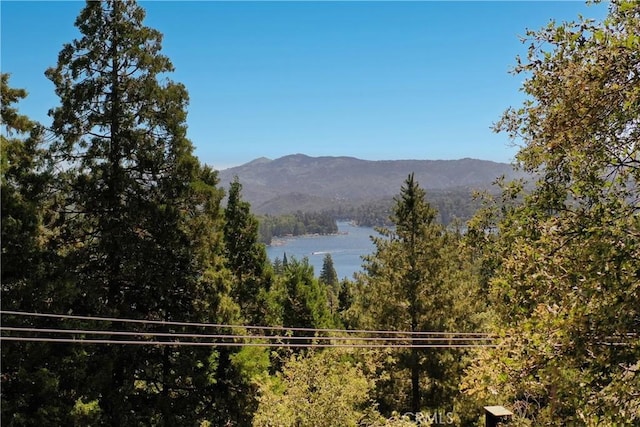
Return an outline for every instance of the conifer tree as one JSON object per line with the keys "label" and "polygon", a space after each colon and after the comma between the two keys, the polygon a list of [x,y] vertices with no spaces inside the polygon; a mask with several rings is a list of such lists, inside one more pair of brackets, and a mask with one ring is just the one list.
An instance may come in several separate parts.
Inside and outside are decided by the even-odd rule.
{"label": "conifer tree", "polygon": [[[53,155],[64,168],[57,178],[60,192],[67,196],[61,206],[65,218],[63,238],[66,254],[66,265],[80,293],[68,312],[145,320],[182,321],[232,321],[238,313],[228,294],[229,275],[224,267],[222,224],[219,205],[222,195],[215,171],[200,165],[186,136],[186,108],[188,97],[185,87],[164,77],[174,69],[170,60],[160,53],[162,36],[159,32],[143,25],[144,11],[133,0],[88,1],[75,22],[82,36],[63,47],[56,66],[45,73],[55,85],[61,104],[50,111],[53,121],[52,128],[58,139],[51,147]],[[204,348],[136,346],[92,347],[86,388],[77,392],[79,402],[96,401],[107,425],[187,425],[207,418],[215,409],[211,392],[216,356]]]}
{"label": "conifer tree", "polygon": [[[58,276],[60,257],[51,249],[50,241],[55,229],[55,217],[48,189],[51,182],[51,173],[43,146],[44,132],[41,126],[18,112],[14,104],[27,95],[25,90],[12,88],[9,84],[9,75],[2,72],[0,81],[1,107],[0,116],[2,131],[0,135],[1,168],[2,254],[1,258],[2,309],[10,311],[37,312],[54,311],[64,307],[61,302],[74,292],[64,288],[64,281]],[[68,424],[73,403],[61,378],[72,371],[69,361],[78,358],[73,349],[39,342],[25,342],[3,341],[1,348],[2,368],[1,425],[33,425],[52,426]],[[2,315],[2,325],[12,327],[51,327],[39,319]]]}
{"label": "conifer tree", "polygon": [[327,286],[334,286],[338,284],[338,277],[336,272],[331,254],[327,252],[323,259],[323,264],[321,272],[319,278],[321,282]]}
{"label": "conifer tree", "polygon": [[2,255],[2,261],[3,309],[28,309],[19,302],[13,300],[12,293],[16,288],[24,284],[25,276],[34,271],[24,268],[25,263],[34,258],[39,250],[37,241],[42,227],[42,213],[44,192],[43,153],[40,146],[42,130],[38,125],[22,114],[12,105],[28,95],[24,89],[11,88],[9,84],[9,74],[2,73],[0,82],[1,106],[0,116],[2,131],[0,135],[1,163]]}
{"label": "conifer tree", "polygon": [[329,304],[332,314],[336,315],[339,309],[339,296],[341,289],[341,284],[338,279],[337,273],[334,266],[333,259],[330,253],[326,253],[323,259],[323,264],[318,281],[325,286],[326,291]]}
{"label": "conifer tree", "polygon": [[[357,307],[361,314],[361,326],[376,329],[387,329],[416,332],[421,331],[441,331],[450,326],[451,318],[447,313],[452,304],[451,296],[445,288],[441,272],[443,268],[442,249],[445,243],[443,227],[436,222],[436,212],[426,200],[426,194],[410,174],[404,183],[395,204],[391,218],[396,228],[379,228],[381,236],[372,238],[377,248],[374,253],[366,257],[364,265],[365,273],[359,276]],[[400,399],[393,405],[402,405],[401,409],[416,413],[422,409],[423,404],[434,405],[439,403],[439,384],[442,374],[434,354],[427,357],[419,349],[413,348],[409,353],[399,356],[397,363],[390,368],[400,371],[408,369],[411,388],[408,399],[403,398],[406,392],[397,389],[397,385],[389,384],[393,391],[386,391],[390,398]],[[431,386],[425,390],[420,372],[425,372]],[[391,409],[382,404],[382,410]]]}
{"label": "conifer tree", "polygon": [[258,220],[250,213],[250,204],[242,199],[241,194],[242,186],[236,176],[230,186],[227,204],[225,211],[225,222],[224,231],[225,251],[228,262],[228,266],[235,278],[232,290],[232,295],[241,309],[241,313],[247,323],[252,324],[262,324],[264,320],[264,314],[261,302],[265,297],[268,286],[267,266],[268,266],[266,250],[263,244],[258,242]]}
{"label": "conifer tree", "polygon": [[301,260],[291,258],[288,262],[281,279],[285,289],[285,299],[282,304],[283,320],[283,326],[290,327],[323,328],[328,328],[333,326],[329,308],[326,289],[322,286],[314,276],[313,268],[306,257]]}

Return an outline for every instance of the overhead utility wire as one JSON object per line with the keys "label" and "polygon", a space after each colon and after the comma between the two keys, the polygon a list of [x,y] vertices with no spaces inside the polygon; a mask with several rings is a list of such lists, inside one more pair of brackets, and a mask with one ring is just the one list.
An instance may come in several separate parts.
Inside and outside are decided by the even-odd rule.
{"label": "overhead utility wire", "polygon": [[[271,343],[249,342],[212,342],[182,341],[142,341],[120,340],[94,339],[55,338],[41,337],[26,337],[2,336],[0,341],[15,341],[38,342],[61,343],[88,344],[107,344],[130,345],[185,346],[200,346],[243,347],[247,346],[258,347],[277,347],[300,348],[328,348],[332,347],[347,348],[467,348],[490,347],[496,347],[496,345],[490,344],[360,344],[356,343],[348,344],[318,343]],[[308,337],[311,341],[314,337]]]}
{"label": "overhead utility wire", "polygon": [[124,331],[93,330],[77,329],[41,328],[12,327],[0,326],[0,331],[58,334],[99,335],[107,335],[141,337],[165,337],[188,338],[231,339],[251,339],[274,340],[284,339],[287,340],[317,340],[364,341],[413,341],[411,342],[443,341],[447,342],[454,341],[487,341],[493,339],[489,337],[453,337],[455,336],[418,338],[410,337],[369,337],[347,336],[298,336],[276,335],[251,335],[229,334],[198,334],[163,332],[146,332]]}
{"label": "overhead utility wire", "polygon": [[[413,338],[405,338],[404,341],[411,341],[411,344],[392,343],[372,344],[357,342],[359,338],[345,339],[344,337],[330,338],[335,341],[357,341],[349,344],[317,341],[329,341],[327,337],[288,337],[312,341],[306,343],[274,342],[268,343],[268,338],[283,338],[279,337],[249,336],[253,341],[248,342],[220,341],[177,341],[173,340],[163,341],[139,340],[92,339],[80,338],[36,337],[14,336],[1,336],[0,341],[37,342],[87,344],[147,345],[166,346],[190,346],[231,347],[271,347],[294,348],[370,348],[447,348],[451,349],[472,348],[494,348],[499,346],[498,344],[484,343],[458,343],[454,344],[450,342],[445,344],[425,343],[433,339],[420,340]],[[627,342],[598,342],[597,345],[616,346],[633,346],[634,344]],[[379,338],[379,341],[386,342],[385,338]],[[103,331],[95,331],[104,335]],[[423,342],[418,344],[414,341]]]}
{"label": "overhead utility wire", "polygon": [[[406,336],[368,336],[362,337],[350,335],[338,336],[313,336],[214,334],[200,334],[188,333],[117,331],[86,329],[8,327],[0,326],[0,331],[45,334],[97,335],[110,336],[121,336],[129,339],[103,339],[76,337],[34,336],[21,336],[9,335],[0,337],[1,341],[43,342],[58,343],[93,344],[197,346],[219,346],[236,347],[245,346],[302,348],[319,347],[372,348],[455,348],[496,347],[486,342],[493,338],[490,334],[480,333],[426,332],[358,330],[288,327],[274,327],[166,321],[144,320],[89,316],[65,315],[46,313],[34,313],[14,311],[0,311],[1,315],[8,315],[52,318],[62,320],[85,320],[105,322],[117,322],[167,326],[185,326],[211,328],[241,328],[290,333],[294,331],[301,332],[354,334],[398,334]],[[192,341],[195,339],[215,339],[215,341]],[[164,340],[157,339],[171,337],[176,339]],[[181,337],[189,341],[180,341]],[[307,342],[289,342],[298,340]],[[141,338],[136,341],[131,338]],[[243,341],[228,341],[229,339]]]}
{"label": "overhead utility wire", "polygon": [[72,315],[63,315],[59,314],[27,312],[0,310],[0,315],[8,315],[38,317],[53,318],[69,320],[77,320],[100,321],[130,323],[148,324],[168,326],[185,326],[211,328],[239,328],[272,331],[326,332],[374,334],[384,334],[423,335],[427,336],[431,335],[450,336],[470,336],[497,337],[494,334],[481,332],[457,332],[411,331],[377,330],[361,330],[317,328],[268,326],[223,324],[211,323],[188,322],[153,320],[140,320],[124,318]]}
{"label": "overhead utility wire", "polygon": [[[493,341],[492,337],[429,337],[425,338],[405,337],[369,337],[347,336],[319,336],[259,335],[215,334],[195,334],[164,332],[144,332],[122,331],[94,330],[68,329],[12,327],[0,326],[0,331],[54,334],[89,335],[104,335],[123,336],[132,338],[141,337],[157,338],[162,337],[187,338],[196,339],[202,338],[217,339],[243,339],[265,341],[285,340],[290,341],[337,341],[394,342],[410,342],[414,345],[425,345],[425,343],[442,342],[462,342],[466,345],[475,346],[468,342],[484,342]],[[634,342],[624,341],[597,341],[597,345],[618,346],[631,346]],[[27,340],[31,338],[43,339],[46,337],[18,337],[10,335],[0,338],[10,340]],[[625,338],[629,339],[637,338],[637,334],[629,333],[621,336],[610,337],[610,340]],[[83,338],[73,338],[74,342],[85,340],[91,342]],[[217,341],[218,344],[230,343]],[[120,344],[124,341],[114,341]]]}

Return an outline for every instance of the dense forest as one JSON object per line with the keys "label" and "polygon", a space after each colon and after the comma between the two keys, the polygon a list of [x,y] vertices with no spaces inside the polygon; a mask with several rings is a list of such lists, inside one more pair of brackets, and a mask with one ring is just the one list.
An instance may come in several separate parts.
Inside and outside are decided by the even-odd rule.
{"label": "dense forest", "polygon": [[[259,241],[267,245],[271,244],[273,238],[311,234],[318,234],[323,235],[334,234],[338,232],[337,221],[344,220],[349,221],[359,226],[370,227],[393,227],[393,222],[390,215],[395,201],[393,197],[365,203],[343,203],[339,206],[318,212],[304,212],[299,210],[291,214],[273,215],[258,215],[259,227]],[[481,206],[481,197],[468,190],[440,190],[432,191],[428,195],[429,202],[436,210],[436,220],[447,227],[459,227],[472,218],[474,214]],[[234,182],[233,185],[241,185]]]}
{"label": "dense forest", "polygon": [[323,235],[334,234],[338,232],[338,228],[336,220],[330,213],[324,212],[305,212],[297,211],[296,213],[275,216],[267,215],[257,217],[259,221],[259,232],[260,242],[268,245],[271,244],[273,237],[293,236],[299,236],[309,234],[316,234]]}
{"label": "dense forest", "polygon": [[[468,189],[458,190],[430,190],[427,195],[429,202],[437,210],[436,220],[446,226],[451,226],[468,221],[481,206],[480,195]],[[350,220],[359,226],[374,227],[381,226],[388,227],[393,225],[390,215],[395,201],[392,197],[355,205],[346,204],[326,212],[338,220]]]}
{"label": "dense forest", "polygon": [[187,87],[170,79],[172,63],[161,51],[162,33],[143,24],[145,12],[134,0],[88,2],[75,22],[82,36],[63,46],[56,64],[46,71],[61,102],[51,108],[52,124],[48,129],[21,114],[16,105],[28,93],[11,85],[9,74],[1,74],[2,332],[1,423],[6,426],[341,426],[484,425],[483,406],[502,405],[513,413],[512,425],[640,425],[640,227],[638,186],[640,179],[640,4],[615,0],[604,22],[578,20],[528,32],[529,56],[518,59],[514,72],[523,76],[524,105],[507,110],[495,128],[521,143],[516,165],[539,179],[536,183],[502,182],[500,196],[485,195],[464,227],[444,227],[436,207],[411,173],[390,205],[372,253],[363,260],[363,272],[351,280],[338,281],[329,255],[318,278],[306,260],[286,259],[272,265],[260,240],[259,224],[237,181],[231,184],[225,206],[217,172],[199,162],[186,135]]}

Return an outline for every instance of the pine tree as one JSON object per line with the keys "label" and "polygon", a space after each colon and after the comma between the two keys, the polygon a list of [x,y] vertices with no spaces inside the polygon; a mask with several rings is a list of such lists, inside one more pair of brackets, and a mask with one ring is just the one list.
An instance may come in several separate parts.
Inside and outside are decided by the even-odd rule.
{"label": "pine tree", "polygon": [[[401,189],[400,195],[396,198],[391,219],[395,225],[395,229],[387,228],[378,229],[382,236],[372,238],[377,248],[373,254],[366,257],[364,265],[365,273],[359,276],[357,309],[362,313],[361,326],[376,329],[391,329],[415,332],[420,331],[443,331],[452,319],[447,313],[453,303],[445,287],[441,272],[443,268],[442,249],[445,245],[444,230],[436,221],[436,212],[426,200],[426,194],[410,174]],[[438,385],[443,376],[438,363],[431,363],[439,357],[425,357],[424,352],[412,347],[409,354],[402,355],[391,369],[399,370],[408,369],[411,387],[408,402],[402,398],[403,392],[390,383],[389,399],[400,396],[395,405],[402,405],[404,409],[417,413],[425,403],[437,407],[440,398]],[[431,385],[427,391],[422,388],[420,375],[424,371]],[[423,400],[423,396],[429,396],[428,401]],[[389,409],[382,404],[382,409]]]}
{"label": "pine tree", "polygon": [[[185,87],[163,76],[174,70],[170,60],[161,54],[161,33],[143,25],[144,11],[133,1],[108,0],[87,3],[76,21],[82,37],[63,47],[56,66],[48,70],[47,75],[55,85],[62,105],[51,110],[52,128],[59,139],[52,147],[52,153],[65,168],[58,177],[59,191],[67,196],[62,206],[65,216],[63,241],[66,245],[66,264],[79,292],[77,300],[67,310],[76,313],[149,320],[212,321],[231,322],[238,312],[228,295],[229,276],[224,267],[222,224],[219,205],[222,195],[215,172],[200,165],[186,136],[186,108],[188,97]],[[92,347],[86,388],[78,392],[78,402],[97,401],[107,425],[186,425],[204,419],[214,412],[211,387],[215,356],[204,348],[135,346]]]}
{"label": "pine tree", "polygon": [[284,283],[285,293],[285,299],[282,304],[283,318],[283,326],[290,327],[323,328],[329,328],[333,326],[329,308],[326,289],[318,281],[314,275],[313,268],[306,257],[301,260],[291,258],[284,269],[283,277],[279,278]]}
{"label": "pine tree", "polygon": [[[44,148],[44,132],[41,126],[20,113],[13,105],[27,95],[25,90],[10,87],[8,74],[2,73],[0,91],[2,98],[0,115],[2,130],[0,135],[1,165],[2,255],[1,259],[2,309],[10,311],[45,312],[59,310],[73,291],[65,288],[65,284],[60,275],[60,259],[50,244],[55,228],[56,215],[53,211],[49,188],[51,181],[51,172]],[[1,408],[3,425],[31,425],[52,426],[68,424],[73,401],[67,392],[70,387],[61,379],[75,370],[69,361],[79,358],[73,349],[39,342],[2,341],[2,379]],[[21,316],[2,315],[2,326],[19,327],[51,327],[51,323]]]}
{"label": "pine tree", "polygon": [[327,286],[335,286],[338,282],[337,272],[336,272],[331,254],[327,252],[323,259],[323,266],[319,278],[322,283]]}
{"label": "pine tree", "polygon": [[258,242],[258,220],[250,213],[250,204],[241,198],[242,186],[236,176],[230,186],[227,204],[225,211],[224,239],[228,266],[235,278],[232,290],[232,295],[239,306],[242,314],[248,324],[261,324],[265,321],[262,302],[269,287],[268,285],[269,279],[266,268],[268,264],[266,250],[263,244]]}
{"label": "pine tree", "polygon": [[22,285],[26,278],[33,270],[24,268],[25,263],[37,256],[38,249],[38,240],[43,222],[44,184],[46,177],[43,170],[43,154],[40,146],[42,131],[40,127],[26,116],[22,115],[12,106],[27,95],[25,90],[9,87],[9,74],[2,73],[0,91],[2,99],[0,115],[2,130],[0,137],[1,160],[2,234],[2,261],[3,309],[28,309],[21,304],[27,302],[14,300],[12,292]]}
{"label": "pine tree", "polygon": [[323,264],[319,278],[319,282],[324,285],[326,290],[330,308],[332,313],[337,316],[339,307],[339,296],[341,289],[341,285],[338,279],[337,272],[336,272],[331,254],[327,252],[323,259]]}

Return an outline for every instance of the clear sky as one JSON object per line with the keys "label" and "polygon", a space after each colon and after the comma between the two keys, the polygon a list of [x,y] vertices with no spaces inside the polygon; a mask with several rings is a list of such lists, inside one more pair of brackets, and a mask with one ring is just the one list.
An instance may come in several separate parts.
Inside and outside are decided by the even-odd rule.
{"label": "clear sky", "polygon": [[[190,94],[188,134],[200,159],[220,170],[262,157],[276,158],[297,152],[313,156],[351,156],[369,160],[392,159],[452,159],[471,157],[510,163],[516,152],[505,135],[492,133],[491,126],[508,106],[519,106],[523,98],[519,90],[523,77],[509,74],[518,54],[525,56],[526,48],[519,39],[527,29],[540,29],[552,19],[561,21],[577,19],[578,14],[602,20],[606,13],[606,4],[591,6],[579,1],[551,2],[411,2],[383,1],[287,2],[141,1],[147,12],[146,24],[164,33],[163,50],[177,68],[171,79],[185,84]],[[19,105],[21,112],[48,125],[47,111],[59,103],[52,84],[44,76],[44,71],[55,64],[62,46],[80,35],[73,24],[84,3],[79,1],[58,2],[1,1],[1,70],[12,74],[10,85],[27,89],[29,97]]]}

